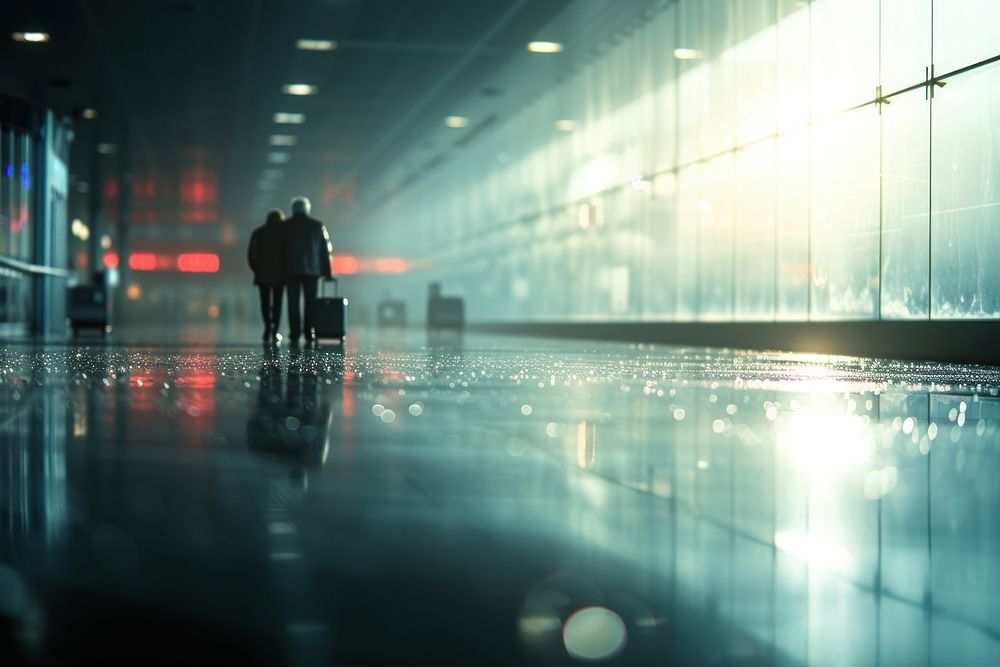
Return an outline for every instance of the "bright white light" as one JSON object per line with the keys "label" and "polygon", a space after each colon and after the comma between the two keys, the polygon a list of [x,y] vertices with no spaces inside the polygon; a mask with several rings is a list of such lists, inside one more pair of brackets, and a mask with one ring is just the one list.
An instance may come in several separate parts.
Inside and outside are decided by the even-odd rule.
{"label": "bright white light", "polygon": [[11,35],[14,41],[32,43],[41,43],[48,42],[50,38],[49,34],[44,32],[15,32]]}
{"label": "bright white light", "polygon": [[675,48],[672,55],[677,59],[682,60],[696,60],[702,58],[702,53],[700,50],[689,48]]}
{"label": "bright white light", "polygon": [[297,137],[290,135],[271,135],[269,142],[271,146],[294,146],[297,142]]}
{"label": "bright white light", "polygon": [[573,178],[572,193],[579,197],[590,195],[602,191],[615,184],[618,179],[618,173],[617,162],[612,155],[606,154],[594,157],[581,166]]}
{"label": "bright white light", "polygon": [[280,124],[303,124],[305,121],[305,115],[301,113],[283,112],[276,112],[273,117],[273,122]]}
{"label": "bright white light", "polygon": [[282,92],[289,95],[304,96],[318,94],[318,87],[314,85],[299,83],[294,84],[286,84],[282,86]]}
{"label": "bright white light", "polygon": [[555,126],[557,130],[565,132],[573,132],[576,128],[576,122],[571,119],[556,120]]}
{"label": "bright white light", "polygon": [[563,43],[548,41],[532,41],[527,46],[527,48],[530,52],[547,54],[563,52],[564,48]]}
{"label": "bright white light", "polygon": [[864,493],[866,498],[870,500],[875,500],[892,492],[896,487],[898,480],[898,470],[893,466],[889,466],[879,470],[873,470],[866,474],[864,485]]}
{"label": "bright white light", "polygon": [[779,445],[790,452],[800,467],[814,474],[821,475],[836,474],[867,463],[870,459],[875,447],[874,435],[866,419],[862,416],[838,414],[813,414],[800,410],[784,420],[778,420],[778,431]]}
{"label": "bright white light", "polygon": [[289,162],[290,157],[287,152],[270,152],[268,155],[268,162],[275,164],[284,164]]}
{"label": "bright white light", "polygon": [[648,185],[648,181],[641,175],[637,175],[632,178],[631,182],[631,186],[633,190],[637,191],[641,191],[646,189]]}
{"label": "bright white light", "polygon": [[582,660],[606,660],[618,654],[625,647],[627,634],[625,624],[617,614],[609,609],[595,606],[582,608],[568,618],[564,627],[563,638],[566,649],[571,657]]}
{"label": "bright white light", "polygon": [[81,220],[77,218],[72,221],[71,226],[71,231],[73,235],[81,240],[86,241],[89,239],[90,233],[89,227]]}
{"label": "bright white light", "polygon": [[301,50],[320,51],[329,51],[333,50],[337,47],[337,43],[331,40],[311,39],[298,39],[296,42],[296,47]]}
{"label": "bright white light", "polygon": [[816,567],[827,569],[844,569],[850,564],[850,556],[844,548],[820,536],[788,531],[777,531],[774,536],[775,546],[780,550],[797,557]]}
{"label": "bright white light", "polygon": [[97,113],[96,109],[90,108],[85,108],[82,112],[82,116],[84,119],[91,120],[95,119],[97,117]]}
{"label": "bright white light", "polygon": [[450,116],[445,119],[445,125],[448,127],[458,129],[467,127],[469,124],[469,120],[467,117],[459,116]]}
{"label": "bright white light", "polygon": [[111,248],[112,241],[109,235],[103,235],[101,239],[101,247],[106,250]]}

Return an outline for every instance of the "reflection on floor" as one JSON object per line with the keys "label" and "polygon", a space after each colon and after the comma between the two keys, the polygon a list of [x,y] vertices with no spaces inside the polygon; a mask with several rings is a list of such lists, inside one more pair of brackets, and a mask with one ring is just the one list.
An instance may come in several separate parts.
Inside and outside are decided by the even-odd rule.
{"label": "reflection on floor", "polygon": [[630,664],[787,665],[1000,665],[1000,428],[1000,371],[981,368],[750,354],[696,353],[664,348],[362,332],[346,349],[264,351],[253,347],[7,345],[0,354],[0,662],[63,665],[96,659],[101,664],[568,664],[591,659]]}

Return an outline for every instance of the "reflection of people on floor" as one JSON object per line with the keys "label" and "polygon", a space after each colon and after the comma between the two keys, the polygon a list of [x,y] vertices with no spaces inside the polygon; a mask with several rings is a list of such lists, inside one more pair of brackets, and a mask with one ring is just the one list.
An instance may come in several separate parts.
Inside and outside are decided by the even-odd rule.
{"label": "reflection of people on floor", "polygon": [[260,372],[261,381],[256,402],[247,423],[247,441],[250,448],[258,452],[277,456],[290,462],[309,467],[323,465],[329,449],[328,439],[333,407],[331,392],[334,385],[328,385],[318,371],[317,352],[293,349],[288,356],[288,365],[283,384],[281,360],[276,354],[266,354]]}

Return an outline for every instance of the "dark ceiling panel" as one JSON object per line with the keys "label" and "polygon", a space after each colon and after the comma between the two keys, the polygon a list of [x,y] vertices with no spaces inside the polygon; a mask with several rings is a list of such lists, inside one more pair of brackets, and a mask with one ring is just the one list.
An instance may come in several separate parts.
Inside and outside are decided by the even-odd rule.
{"label": "dark ceiling panel", "polygon": [[[290,149],[291,163],[281,167],[287,178],[307,193],[340,178],[357,177],[382,168],[394,153],[413,143],[447,105],[485,87],[491,73],[572,0],[8,0],[0,14],[0,70],[16,62],[17,74],[0,74],[0,88],[71,114],[89,106],[98,109],[98,120],[80,123],[73,167],[84,181],[97,142],[111,142],[123,147],[120,159],[126,169],[175,172],[194,155],[204,156],[218,173],[221,204],[229,218],[249,217],[261,170],[268,168],[269,136],[274,133],[295,134],[299,143]],[[53,40],[47,45],[19,45],[2,36],[24,29],[46,30]],[[294,41],[305,37],[337,40],[338,49],[327,52],[297,51]],[[282,94],[281,85],[298,82],[319,85],[318,96],[298,98]],[[271,119],[276,111],[305,112],[308,121],[302,126],[276,126]],[[417,105],[431,117],[412,113]],[[430,105],[426,98],[429,91],[437,91]]]}

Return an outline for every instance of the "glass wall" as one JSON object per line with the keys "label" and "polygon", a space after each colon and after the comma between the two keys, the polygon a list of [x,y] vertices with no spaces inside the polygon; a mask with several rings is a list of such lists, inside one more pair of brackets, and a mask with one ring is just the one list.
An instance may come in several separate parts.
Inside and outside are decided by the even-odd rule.
{"label": "glass wall", "polygon": [[[472,319],[776,320],[996,318],[1000,310],[1000,242],[1000,65],[989,61],[1000,54],[1000,2],[983,0],[681,0],[664,3],[614,44],[598,48],[540,98],[506,118],[375,211],[369,253],[405,251],[425,268],[418,275],[466,297]],[[594,46],[573,43],[571,8],[544,32],[564,38],[568,55]],[[396,292],[419,299],[424,282],[410,274]]]}
{"label": "glass wall", "polygon": [[[29,262],[32,257],[31,235],[32,179],[34,174],[32,160],[32,146],[29,134],[14,127],[0,125],[0,255]],[[30,301],[29,282],[22,273],[10,270],[0,265],[0,330],[12,325],[20,327],[27,323]]]}

